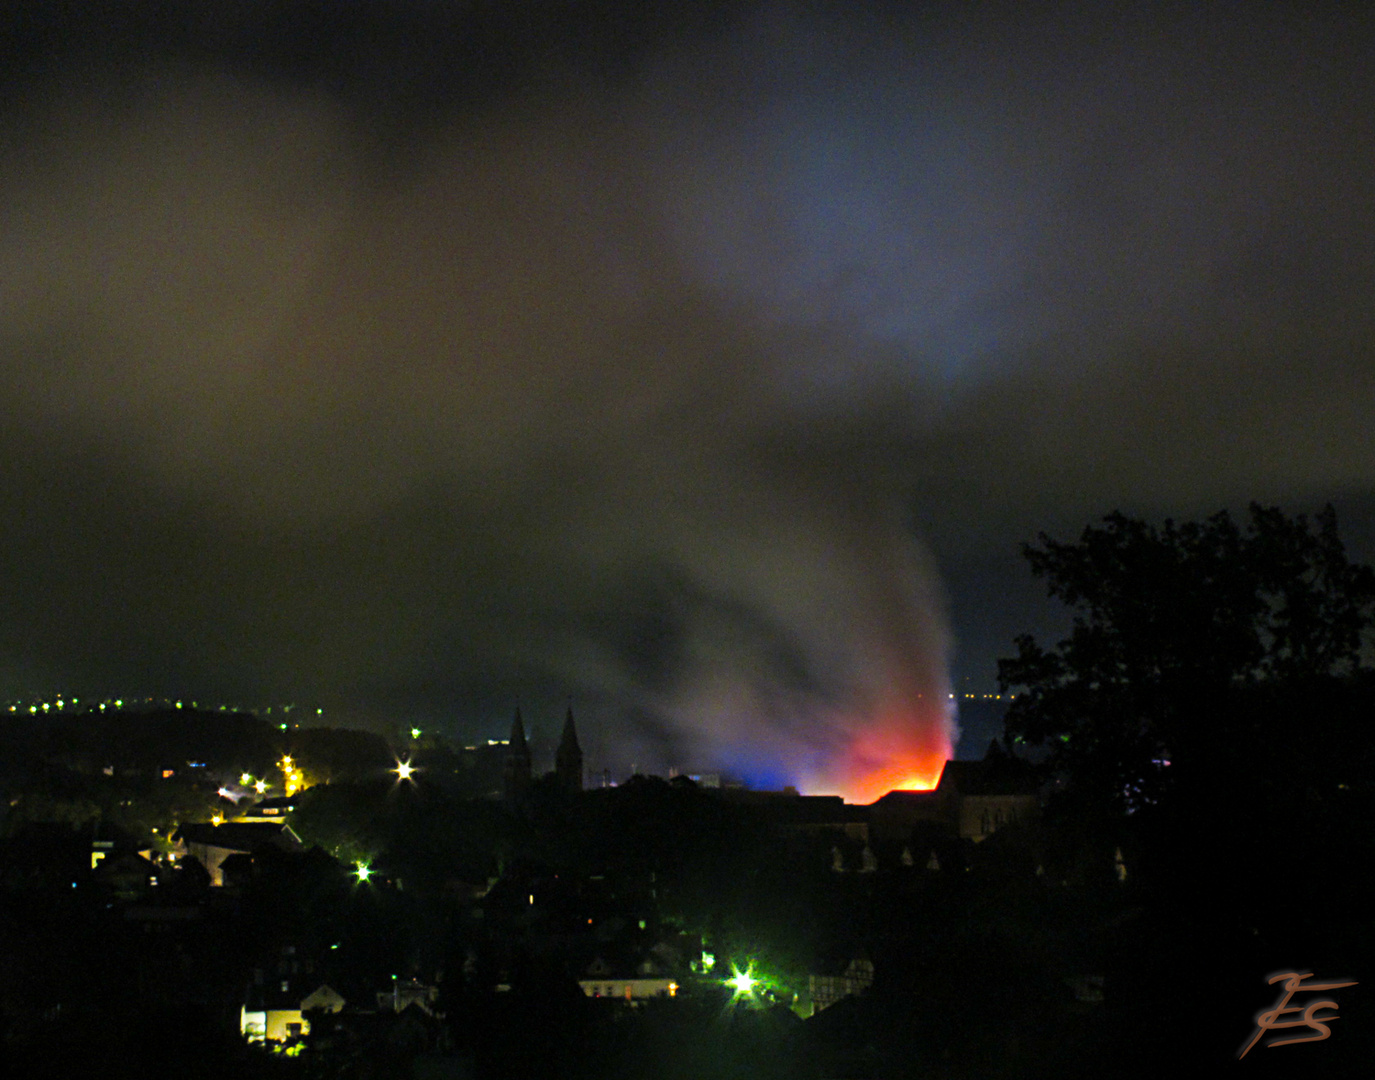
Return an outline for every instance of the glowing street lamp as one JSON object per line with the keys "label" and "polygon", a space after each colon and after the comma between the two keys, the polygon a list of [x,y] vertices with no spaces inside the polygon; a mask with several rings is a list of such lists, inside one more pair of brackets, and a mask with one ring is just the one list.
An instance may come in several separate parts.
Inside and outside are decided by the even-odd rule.
{"label": "glowing street lamp", "polygon": [[246,786],[254,783],[253,778],[249,773],[246,772],[240,775],[240,784]]}
{"label": "glowing street lamp", "polygon": [[265,780],[260,779],[253,783],[254,790],[261,796],[265,794],[269,786]]}
{"label": "glowing street lamp", "polygon": [[399,761],[395,769],[391,770],[397,774],[398,778],[398,782],[410,780],[415,769],[411,764],[409,760],[402,762]]}
{"label": "glowing street lamp", "polygon": [[283,779],[286,796],[291,796],[306,786],[304,782],[304,774],[294,763],[291,755],[284,755],[278,765],[283,774]]}
{"label": "glowing street lamp", "polygon": [[366,883],[372,875],[372,871],[367,863],[357,862],[356,864],[355,875],[359,883]]}
{"label": "glowing street lamp", "polygon": [[759,984],[759,980],[755,979],[752,974],[752,964],[742,973],[737,966],[732,964],[733,976],[725,981],[725,985],[732,987],[736,998],[751,995],[755,987]]}

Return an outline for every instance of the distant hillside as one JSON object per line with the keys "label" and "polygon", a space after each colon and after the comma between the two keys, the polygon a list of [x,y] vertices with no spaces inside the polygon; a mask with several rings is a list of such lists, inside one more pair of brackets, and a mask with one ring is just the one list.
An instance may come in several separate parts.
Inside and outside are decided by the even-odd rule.
{"label": "distant hillside", "polygon": [[98,773],[109,767],[118,772],[144,772],[186,768],[191,763],[203,763],[208,774],[227,777],[246,772],[259,776],[269,773],[283,754],[291,754],[312,777],[335,779],[359,777],[393,765],[386,741],[378,735],[360,730],[320,728],[283,730],[252,714],[172,709],[147,712],[120,712],[0,717],[0,759],[7,774],[24,773],[41,762],[54,762],[81,773]]}
{"label": "distant hillside", "polygon": [[247,768],[252,764],[273,760],[275,730],[266,722],[250,714],[181,709],[146,712],[97,712],[51,716],[0,717],[0,751],[12,760],[54,760],[80,772],[97,772],[109,766],[122,771],[183,767],[192,760],[221,768]]}

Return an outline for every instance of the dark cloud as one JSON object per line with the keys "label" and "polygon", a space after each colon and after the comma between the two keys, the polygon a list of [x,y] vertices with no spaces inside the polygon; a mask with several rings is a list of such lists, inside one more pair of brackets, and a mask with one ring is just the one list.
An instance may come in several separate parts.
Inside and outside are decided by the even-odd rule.
{"label": "dark cloud", "polygon": [[97,19],[31,19],[15,55],[0,170],[0,416],[4,673],[14,692],[55,686],[320,701],[358,717],[443,716],[472,731],[506,713],[516,693],[586,702],[607,759],[728,765],[851,788],[884,755],[909,761],[942,750],[952,647],[937,564],[947,569],[961,677],[991,669],[989,650],[1045,614],[1029,610],[1014,547],[1040,529],[1073,529],[1110,508],[1191,514],[1245,501],[1369,497],[1375,454],[1365,432],[1372,401],[1371,88],[1359,45],[1371,29],[1340,10],[1143,8],[1070,20],[1035,8],[722,5],[697,18],[590,19],[573,4],[517,19],[482,6],[362,6],[337,26],[309,4],[195,8],[176,26],[119,6],[121,32],[100,38]]}

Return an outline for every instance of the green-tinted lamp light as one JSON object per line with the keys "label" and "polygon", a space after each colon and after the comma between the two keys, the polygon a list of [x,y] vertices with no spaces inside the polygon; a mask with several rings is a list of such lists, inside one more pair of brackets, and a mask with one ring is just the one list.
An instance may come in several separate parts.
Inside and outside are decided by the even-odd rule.
{"label": "green-tinted lamp light", "polygon": [[734,974],[730,979],[725,980],[725,984],[733,988],[737,997],[751,994],[759,981],[752,976],[752,967],[743,972],[733,965],[732,969]]}

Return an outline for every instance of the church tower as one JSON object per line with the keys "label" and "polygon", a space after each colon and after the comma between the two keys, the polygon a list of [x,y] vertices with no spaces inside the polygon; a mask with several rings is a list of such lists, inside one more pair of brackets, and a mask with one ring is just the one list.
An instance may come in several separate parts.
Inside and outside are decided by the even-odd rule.
{"label": "church tower", "polygon": [[505,799],[508,804],[517,804],[524,801],[529,791],[532,774],[531,754],[525,734],[520,708],[517,706],[511,730],[504,770],[504,783]]}
{"label": "church tower", "polygon": [[567,712],[562,734],[555,758],[555,773],[560,789],[569,794],[577,794],[583,790],[583,756],[577,737],[571,705]]}

